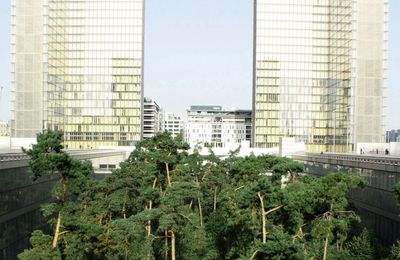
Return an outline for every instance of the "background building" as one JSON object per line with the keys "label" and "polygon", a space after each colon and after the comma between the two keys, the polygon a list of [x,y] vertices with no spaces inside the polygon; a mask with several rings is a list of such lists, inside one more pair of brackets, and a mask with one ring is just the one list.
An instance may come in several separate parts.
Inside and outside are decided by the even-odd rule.
{"label": "background building", "polygon": [[255,0],[254,32],[254,77],[253,88],[254,134],[253,146],[258,147],[276,147],[281,136],[295,137],[296,141],[305,142],[308,151],[351,151],[356,143],[368,142],[383,143],[383,96],[385,73],[387,30],[387,15],[388,9],[386,0],[320,0],[316,1],[294,0]]}
{"label": "background building", "polygon": [[149,98],[144,98],[144,105],[143,134],[143,138],[145,139],[153,137],[155,134],[161,131],[161,119],[160,121],[161,111],[159,105],[153,100]]}
{"label": "background building", "polygon": [[192,148],[199,143],[204,146],[217,147],[231,147],[238,146],[243,141],[251,141],[251,122],[252,114],[251,110],[223,110],[221,106],[191,106],[187,113],[187,121],[185,127],[185,140],[189,143]]}
{"label": "background building", "polygon": [[386,131],[386,135],[385,139],[386,143],[395,142],[400,142],[400,129],[396,130],[394,130]]}
{"label": "background building", "polygon": [[101,146],[123,146],[132,145],[141,139],[141,132],[143,88],[143,44],[144,0],[98,0],[88,1],[40,0],[18,1],[13,0],[12,5],[12,112],[11,134],[15,138],[31,139],[44,129],[62,130],[65,134],[65,145],[69,148],[93,148]]}
{"label": "background building", "polygon": [[0,136],[9,136],[10,134],[10,127],[8,122],[6,122],[0,121]]}
{"label": "background building", "polygon": [[183,135],[184,127],[184,122],[182,118],[171,113],[163,113],[163,116],[162,131],[167,131],[171,133],[173,137],[175,137],[180,134],[182,133]]}

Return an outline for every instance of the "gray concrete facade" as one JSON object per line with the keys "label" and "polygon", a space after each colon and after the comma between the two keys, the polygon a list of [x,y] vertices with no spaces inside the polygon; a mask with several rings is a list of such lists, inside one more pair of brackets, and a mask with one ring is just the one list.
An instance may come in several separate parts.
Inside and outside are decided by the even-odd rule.
{"label": "gray concrete facade", "polygon": [[400,181],[400,158],[387,156],[374,156],[347,154],[327,154],[304,153],[291,155],[293,159],[304,163],[305,167],[305,172],[312,175],[322,176],[331,172],[351,172],[365,178],[368,182],[366,187],[351,190],[348,195],[349,199],[362,219],[362,224],[374,232],[379,241],[386,245],[391,245],[400,239],[400,210],[398,206],[397,198],[393,192],[393,188],[396,183]]}

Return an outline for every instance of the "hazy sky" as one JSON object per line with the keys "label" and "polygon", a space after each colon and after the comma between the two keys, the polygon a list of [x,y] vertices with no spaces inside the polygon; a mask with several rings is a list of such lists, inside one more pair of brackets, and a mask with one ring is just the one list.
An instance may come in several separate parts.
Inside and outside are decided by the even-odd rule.
{"label": "hazy sky", "polygon": [[[167,111],[182,115],[189,106],[197,104],[221,105],[227,108],[251,108],[252,76],[252,0],[204,0],[198,1],[176,0],[146,0],[145,42],[145,61],[144,90],[145,96],[152,98]],[[389,48],[386,98],[386,129],[400,128],[400,47],[400,0],[390,0]],[[0,7],[0,86],[4,86],[0,107],[0,120],[7,120],[11,117],[9,111],[10,103],[10,68],[9,41],[10,1],[1,0]]]}

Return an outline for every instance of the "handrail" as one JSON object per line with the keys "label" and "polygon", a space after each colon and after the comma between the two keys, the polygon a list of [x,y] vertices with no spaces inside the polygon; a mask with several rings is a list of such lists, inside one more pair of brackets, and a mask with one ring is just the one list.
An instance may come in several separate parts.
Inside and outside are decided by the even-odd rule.
{"label": "handrail", "polygon": [[372,163],[376,164],[393,165],[400,165],[400,158],[394,157],[387,158],[379,156],[356,155],[354,154],[342,154],[344,155],[336,154],[332,154],[304,153],[297,153],[292,156],[293,157],[303,157],[328,160],[341,160],[357,162]]}
{"label": "handrail", "polygon": [[[78,150],[80,151],[75,150],[73,151],[68,151],[68,153],[72,156],[89,155],[93,155],[107,153],[113,153],[118,154],[123,153],[126,151],[112,150]],[[16,153],[12,154],[0,154],[0,162],[13,161],[29,160],[30,158],[29,156],[23,153]]]}
{"label": "handrail", "polygon": [[0,161],[14,161],[25,160],[29,159],[29,156],[25,154],[9,154],[5,155],[0,155]]}

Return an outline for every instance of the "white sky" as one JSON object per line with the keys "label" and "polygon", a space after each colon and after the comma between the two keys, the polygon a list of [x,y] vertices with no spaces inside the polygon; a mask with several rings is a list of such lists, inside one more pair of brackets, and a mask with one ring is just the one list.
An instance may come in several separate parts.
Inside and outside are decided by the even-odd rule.
{"label": "white sky", "polygon": [[[198,1],[176,0],[146,0],[145,43],[145,61],[144,90],[145,96],[152,98],[167,111],[183,116],[190,105],[221,105],[226,108],[242,108],[251,109],[252,79],[252,29],[253,1],[245,0],[204,0]],[[386,98],[386,129],[400,129],[400,47],[400,0],[390,0],[389,48]],[[7,121],[10,117],[10,54],[9,41],[10,1],[0,1],[0,86],[4,87],[0,103],[0,121]]]}

